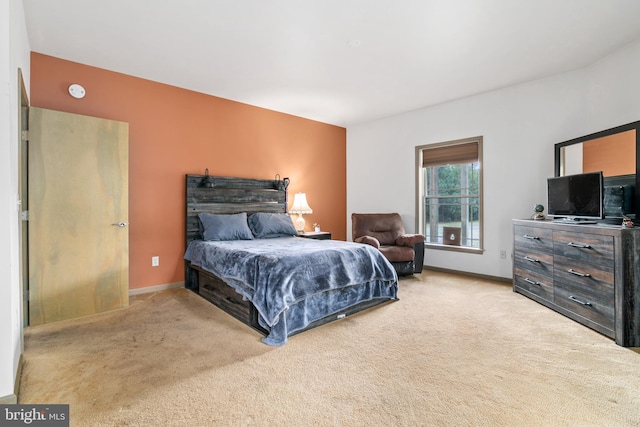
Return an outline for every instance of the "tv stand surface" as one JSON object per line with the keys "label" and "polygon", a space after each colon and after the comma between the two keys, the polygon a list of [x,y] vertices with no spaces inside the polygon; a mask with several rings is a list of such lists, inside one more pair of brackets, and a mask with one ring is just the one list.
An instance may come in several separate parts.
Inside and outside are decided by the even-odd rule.
{"label": "tv stand surface", "polygon": [[584,219],[578,218],[564,217],[566,218],[557,218],[553,219],[553,222],[567,224],[596,224],[599,222],[595,220]]}
{"label": "tv stand surface", "polygon": [[640,347],[640,228],[632,228],[550,221],[513,220],[514,243],[513,280],[513,290],[538,302],[615,340],[618,345],[629,347]]}

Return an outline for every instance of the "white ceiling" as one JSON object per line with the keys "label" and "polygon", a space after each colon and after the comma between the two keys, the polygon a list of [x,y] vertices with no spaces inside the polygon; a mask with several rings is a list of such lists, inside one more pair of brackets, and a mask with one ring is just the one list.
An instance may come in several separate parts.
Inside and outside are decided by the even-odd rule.
{"label": "white ceiling", "polygon": [[[640,0],[54,0],[23,0],[32,51],[340,126],[348,126],[584,67],[633,41],[640,39]],[[359,47],[349,47],[352,40],[360,41]]]}

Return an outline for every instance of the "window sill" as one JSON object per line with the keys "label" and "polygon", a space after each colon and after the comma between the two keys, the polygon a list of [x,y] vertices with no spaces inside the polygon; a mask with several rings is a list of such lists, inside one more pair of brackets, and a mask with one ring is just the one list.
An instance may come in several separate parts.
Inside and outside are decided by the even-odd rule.
{"label": "window sill", "polygon": [[483,254],[485,249],[460,246],[429,243],[425,243],[425,249],[430,249],[450,251],[477,254]]}

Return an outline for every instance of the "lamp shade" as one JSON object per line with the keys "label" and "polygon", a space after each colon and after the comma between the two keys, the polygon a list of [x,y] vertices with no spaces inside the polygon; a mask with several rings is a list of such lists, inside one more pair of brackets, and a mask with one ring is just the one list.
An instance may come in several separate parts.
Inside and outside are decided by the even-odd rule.
{"label": "lamp shade", "polygon": [[293,203],[290,210],[290,213],[299,214],[309,214],[313,212],[308,203],[306,197],[305,193],[300,192],[295,194]]}

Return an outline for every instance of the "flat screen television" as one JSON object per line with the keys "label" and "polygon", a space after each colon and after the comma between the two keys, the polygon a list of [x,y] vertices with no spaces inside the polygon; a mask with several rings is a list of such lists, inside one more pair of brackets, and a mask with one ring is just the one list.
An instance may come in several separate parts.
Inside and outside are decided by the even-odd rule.
{"label": "flat screen television", "polygon": [[549,178],[547,179],[548,198],[548,214],[555,219],[567,221],[588,221],[590,222],[603,219],[604,215],[603,201],[604,197],[603,172],[591,172],[587,173]]}

